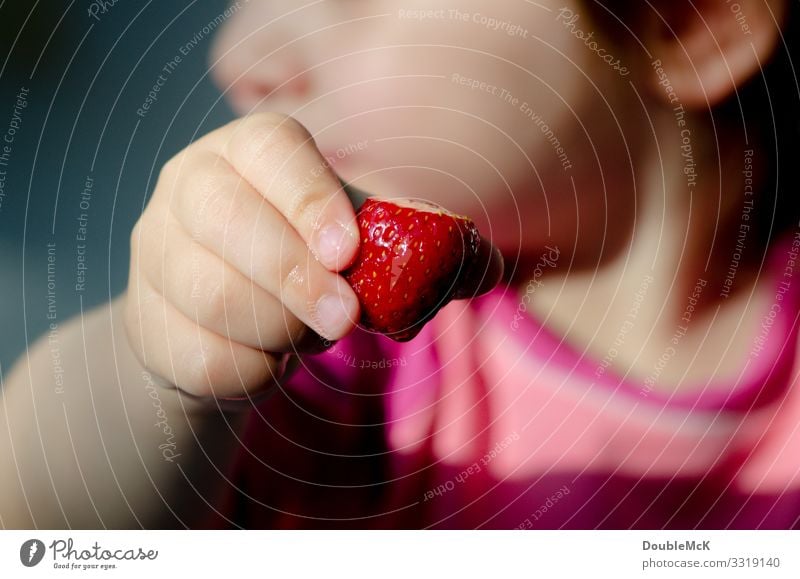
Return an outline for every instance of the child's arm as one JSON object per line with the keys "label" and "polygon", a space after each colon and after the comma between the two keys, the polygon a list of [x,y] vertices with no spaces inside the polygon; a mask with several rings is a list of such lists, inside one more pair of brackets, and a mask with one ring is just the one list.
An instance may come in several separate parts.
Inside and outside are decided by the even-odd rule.
{"label": "child's arm", "polygon": [[[125,297],[59,328],[56,340],[41,339],[8,378],[0,408],[0,525],[8,527],[111,527],[192,525],[208,511],[204,501],[213,502],[225,481],[216,470],[224,471],[236,447],[235,425],[230,427],[216,405],[218,399],[242,398],[268,391],[285,370],[287,353],[320,350],[321,336],[336,341],[351,331],[358,317],[358,300],[338,273],[354,258],[359,243],[354,211],[339,181],[305,129],[289,117],[261,113],[241,119],[202,137],[166,164],[146,210],[133,230],[129,287]],[[175,387],[154,387],[153,381]]]}
{"label": "child's arm", "polygon": [[[209,509],[203,499],[213,503],[215,495],[226,483],[217,471],[225,472],[238,444],[233,432],[241,430],[245,412],[220,412],[216,406],[180,395],[177,390],[157,386],[133,354],[125,334],[121,298],[60,326],[57,343],[42,337],[6,378],[0,409],[0,526],[7,528],[148,528],[194,526]],[[54,372],[54,355],[60,368]]]}

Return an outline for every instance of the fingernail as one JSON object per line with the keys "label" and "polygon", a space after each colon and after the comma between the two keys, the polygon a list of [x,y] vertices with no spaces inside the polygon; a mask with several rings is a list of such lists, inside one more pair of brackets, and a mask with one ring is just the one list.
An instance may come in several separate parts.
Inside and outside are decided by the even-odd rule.
{"label": "fingernail", "polygon": [[351,316],[354,309],[354,305],[351,299],[343,296],[335,295],[325,295],[317,301],[316,310],[320,331],[324,338],[331,340],[336,340],[340,338],[344,335],[345,331],[352,323]]}
{"label": "fingernail", "polygon": [[346,227],[338,223],[329,225],[321,229],[317,235],[317,255],[320,261],[327,267],[336,271],[343,269],[348,266],[356,240],[354,234]]}

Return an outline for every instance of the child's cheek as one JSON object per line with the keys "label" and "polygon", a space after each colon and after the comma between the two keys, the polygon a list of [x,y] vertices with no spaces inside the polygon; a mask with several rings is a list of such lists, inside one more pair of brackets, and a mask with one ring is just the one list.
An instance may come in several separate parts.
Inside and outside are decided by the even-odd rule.
{"label": "child's cheek", "polygon": [[514,181],[526,175],[527,160],[520,150],[528,145],[530,130],[515,134],[520,124],[516,110],[499,100],[465,87],[452,80],[453,72],[445,76],[446,64],[430,65],[427,71],[412,76],[403,68],[410,67],[409,62],[369,56],[349,62],[328,79],[332,92],[318,108],[320,114],[335,114],[325,125],[335,124],[328,132],[326,141],[341,147],[360,142],[368,144],[340,166],[344,177],[360,177],[357,173],[379,172],[385,178],[380,190],[383,195],[411,195],[428,198],[452,209],[472,215],[493,203],[497,193],[505,188],[504,180]]}

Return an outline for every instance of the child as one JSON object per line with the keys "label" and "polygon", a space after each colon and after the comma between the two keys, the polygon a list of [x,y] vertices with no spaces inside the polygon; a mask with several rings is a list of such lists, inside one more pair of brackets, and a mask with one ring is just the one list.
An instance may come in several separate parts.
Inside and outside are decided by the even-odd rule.
{"label": "child", "polygon": [[[795,91],[790,56],[795,9],[787,0],[616,2],[359,2],[330,0],[305,7],[280,0],[231,5],[213,53],[211,70],[242,119],[199,139],[165,165],[150,203],[133,232],[128,293],[61,331],[62,385],[57,385],[47,344],[40,341],[7,379],[0,428],[0,519],[5,527],[44,527],[671,528],[791,528],[800,526],[800,393],[796,387],[800,233],[791,182]],[[354,327],[360,307],[340,274],[359,249],[353,208],[338,179],[374,195],[426,198],[472,218],[505,258],[504,282],[490,292],[494,273],[488,272],[479,298],[451,303],[410,343],[399,344]]]}

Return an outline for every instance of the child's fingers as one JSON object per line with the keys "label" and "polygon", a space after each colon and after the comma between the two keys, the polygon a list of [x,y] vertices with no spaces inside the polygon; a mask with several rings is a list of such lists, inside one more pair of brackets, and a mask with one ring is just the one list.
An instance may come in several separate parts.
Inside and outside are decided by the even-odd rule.
{"label": "child's fingers", "polygon": [[247,346],[272,352],[292,351],[293,344],[298,344],[310,329],[288,310],[272,295],[207,249],[191,239],[177,223],[166,224],[163,234],[143,237],[139,244],[142,252],[162,256],[161,260],[143,260],[141,273],[152,287],[189,319],[227,338]]}
{"label": "child's fingers", "polygon": [[338,340],[353,328],[358,317],[358,301],[352,290],[340,276],[326,269],[313,257],[304,241],[280,213],[266,201],[224,161],[219,163],[212,153],[202,153],[187,159],[178,170],[186,173],[185,179],[179,179],[171,206],[175,216],[194,241],[204,246],[275,297],[304,323],[330,340]]}
{"label": "child's fingers", "polygon": [[339,180],[317,148],[313,138],[303,126],[291,117],[273,114],[255,114],[232,124],[229,134],[221,133],[217,151],[272,205],[277,209],[294,228],[319,260],[331,271],[342,271],[354,260],[359,242],[359,235],[353,207]]}
{"label": "child's fingers", "polygon": [[170,382],[180,389],[198,397],[237,398],[252,396],[264,391],[280,377],[285,365],[283,358],[226,339],[200,326],[182,314],[151,287],[147,281],[132,272],[132,282],[129,287],[126,321],[130,342],[140,360],[148,370]]}

